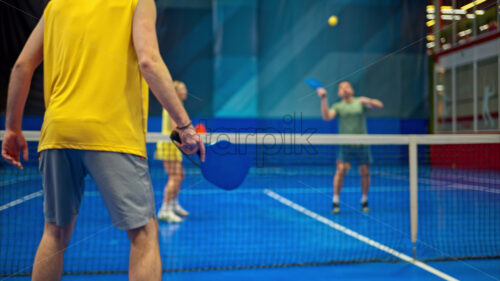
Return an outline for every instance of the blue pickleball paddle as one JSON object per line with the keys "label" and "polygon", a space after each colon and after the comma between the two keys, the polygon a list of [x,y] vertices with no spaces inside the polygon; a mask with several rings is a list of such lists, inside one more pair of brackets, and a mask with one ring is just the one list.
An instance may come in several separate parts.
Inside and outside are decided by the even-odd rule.
{"label": "blue pickleball paddle", "polygon": [[[252,164],[249,156],[245,153],[240,153],[237,146],[226,140],[221,140],[212,144],[205,144],[206,151],[205,162],[197,162],[181,150],[182,153],[197,167],[201,168],[202,174],[206,180],[218,187],[225,190],[233,190],[240,186],[243,182]],[[172,131],[170,137],[174,142],[182,143],[178,131]]]}
{"label": "blue pickleball paddle", "polygon": [[317,80],[318,79],[312,78],[308,78],[306,79],[305,80],[306,84],[311,87],[311,88],[315,90],[319,88],[321,88],[323,87],[322,83]]}

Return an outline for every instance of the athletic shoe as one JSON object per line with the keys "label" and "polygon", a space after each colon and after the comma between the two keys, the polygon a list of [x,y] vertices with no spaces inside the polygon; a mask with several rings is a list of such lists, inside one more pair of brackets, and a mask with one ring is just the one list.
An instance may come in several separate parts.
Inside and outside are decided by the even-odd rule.
{"label": "athletic shoe", "polygon": [[173,210],[165,209],[160,209],[160,211],[158,213],[158,219],[169,223],[178,223],[182,222],[182,218],[175,214]]}
{"label": "athletic shoe", "polygon": [[340,213],[339,203],[333,203],[333,206],[332,213]]}
{"label": "athletic shoe", "polygon": [[173,210],[178,216],[185,217],[189,215],[189,212],[184,209],[180,204],[175,204]]}
{"label": "athletic shoe", "polygon": [[368,201],[366,201],[362,203],[361,202],[362,212],[369,212]]}

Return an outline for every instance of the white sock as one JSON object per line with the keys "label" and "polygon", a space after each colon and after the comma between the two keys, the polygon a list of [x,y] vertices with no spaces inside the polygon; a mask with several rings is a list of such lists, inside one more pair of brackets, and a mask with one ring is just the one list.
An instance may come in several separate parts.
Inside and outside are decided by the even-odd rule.
{"label": "white sock", "polygon": [[362,203],[364,203],[368,201],[368,196],[366,195],[362,195],[361,202]]}
{"label": "white sock", "polygon": [[334,195],[333,198],[333,203],[338,204],[339,202],[339,196],[338,195]]}

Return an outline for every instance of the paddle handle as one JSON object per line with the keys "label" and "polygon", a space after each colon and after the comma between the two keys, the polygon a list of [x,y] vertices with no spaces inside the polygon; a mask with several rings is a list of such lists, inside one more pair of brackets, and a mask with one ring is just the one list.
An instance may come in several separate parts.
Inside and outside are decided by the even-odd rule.
{"label": "paddle handle", "polygon": [[[184,155],[196,166],[200,168],[201,168],[201,164],[197,162],[193,159],[178,146],[174,143],[176,142],[180,144],[182,144],[182,141],[179,132],[173,129],[170,135],[170,138],[176,146],[181,152]],[[199,157],[200,155],[200,151],[198,151],[197,153]]]}
{"label": "paddle handle", "polygon": [[175,141],[181,144],[182,144],[182,143],[179,132],[175,130],[172,130],[171,134],[170,135],[170,139],[173,141]]}

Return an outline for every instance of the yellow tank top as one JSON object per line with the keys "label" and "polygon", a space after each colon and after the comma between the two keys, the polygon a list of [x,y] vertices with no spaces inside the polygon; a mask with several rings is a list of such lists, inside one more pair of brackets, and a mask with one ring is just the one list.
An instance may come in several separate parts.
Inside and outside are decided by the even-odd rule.
{"label": "yellow tank top", "polygon": [[79,0],[75,1],[59,0],[51,0],[44,11],[45,20],[44,41],[44,96],[46,109],[38,150],[65,148],[119,152],[135,154],[146,157],[145,139],[147,131],[148,87],[140,72],[132,38],[132,26],[134,11],[138,0]]}

